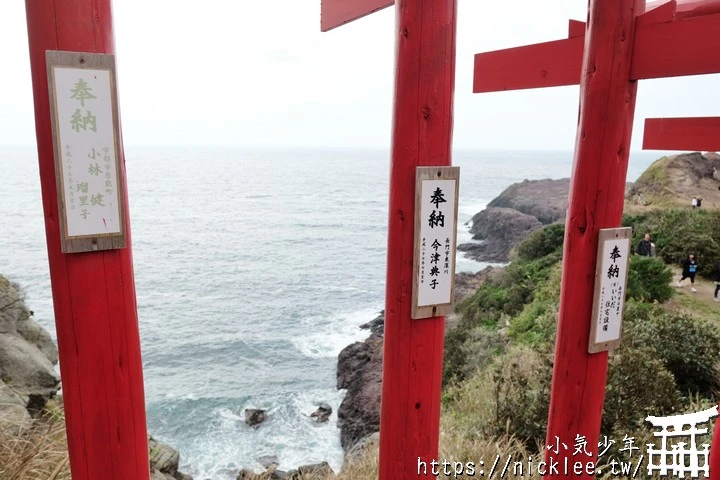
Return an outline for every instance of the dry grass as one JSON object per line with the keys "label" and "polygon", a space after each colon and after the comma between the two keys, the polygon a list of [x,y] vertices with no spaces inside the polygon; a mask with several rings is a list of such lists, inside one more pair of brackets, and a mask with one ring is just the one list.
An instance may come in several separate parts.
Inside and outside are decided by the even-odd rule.
{"label": "dry grass", "polygon": [[11,436],[0,432],[0,480],[71,480],[68,458],[64,419],[61,411],[51,404],[43,417],[35,421],[29,429],[22,431],[16,436]]}

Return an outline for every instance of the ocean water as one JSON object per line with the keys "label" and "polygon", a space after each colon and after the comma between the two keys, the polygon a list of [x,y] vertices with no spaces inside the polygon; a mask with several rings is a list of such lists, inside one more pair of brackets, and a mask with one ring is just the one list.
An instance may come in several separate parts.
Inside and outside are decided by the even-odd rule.
{"label": "ocean water", "polygon": [[[126,155],[136,280],[149,432],[180,450],[182,469],[200,479],[231,479],[243,467],[261,469],[257,457],[276,454],[283,470],[326,459],[336,471],[342,463],[336,412],[344,393],[336,391],[335,368],[339,350],[368,334],[357,327],[370,320],[384,307],[389,152],[384,150],[285,150],[226,148],[126,147]],[[34,147],[0,147],[0,272],[24,286],[28,305],[40,323],[55,335],[36,152]],[[573,152],[493,151],[456,151],[453,163],[461,167],[458,240],[469,241],[466,222],[511,183],[526,179],[569,177]],[[257,431],[244,425],[244,408],[268,408],[270,418]],[[627,180],[633,181],[659,154],[633,153]],[[319,402],[328,402],[334,411],[329,423],[317,426],[308,416]],[[486,266],[460,256],[457,271],[476,271]]]}

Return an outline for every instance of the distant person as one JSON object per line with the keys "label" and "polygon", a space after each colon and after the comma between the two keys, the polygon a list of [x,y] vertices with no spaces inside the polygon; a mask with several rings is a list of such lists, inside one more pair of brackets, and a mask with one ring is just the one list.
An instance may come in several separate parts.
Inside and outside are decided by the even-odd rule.
{"label": "distant person", "polygon": [[692,208],[696,208],[697,206],[697,197],[693,197],[691,202]]}
{"label": "distant person", "polygon": [[689,254],[687,259],[683,263],[683,270],[682,277],[677,283],[678,288],[684,286],[680,283],[689,277],[692,286],[691,290],[693,292],[697,291],[694,285],[695,276],[698,268],[698,263],[693,254]]}
{"label": "distant person", "polygon": [[713,279],[715,282],[715,287],[714,296],[713,300],[716,302],[720,301],[720,298],[718,298],[718,294],[720,291],[720,261],[718,261],[716,265],[716,268],[714,274]]}
{"label": "distant person", "polygon": [[698,196],[697,201],[697,207],[700,208],[701,206],[702,198],[699,198]]}
{"label": "distant person", "polygon": [[646,233],[643,239],[639,241],[639,242],[636,248],[635,253],[642,256],[653,256],[653,249],[654,245],[651,241],[650,234]]}

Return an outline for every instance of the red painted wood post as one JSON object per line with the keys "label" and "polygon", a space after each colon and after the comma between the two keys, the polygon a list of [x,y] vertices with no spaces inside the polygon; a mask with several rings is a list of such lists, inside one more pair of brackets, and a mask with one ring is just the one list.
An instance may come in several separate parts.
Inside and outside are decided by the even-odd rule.
{"label": "red painted wood post", "polygon": [[[580,111],[566,225],[561,293],[549,416],[546,443],[555,446],[558,438],[567,445],[568,451],[560,445],[559,454],[546,450],[546,457],[552,456],[563,465],[567,456],[570,467],[569,475],[560,474],[560,478],[574,477],[572,467],[575,460],[596,460],[606,380],[608,353],[587,354],[592,313],[595,267],[599,229],[618,227],[621,223],[637,83],[629,80],[635,28],[635,16],[642,12],[645,0],[590,0],[580,94]],[[594,454],[593,459],[573,457],[576,435],[585,436],[588,451]],[[593,475],[582,474],[581,478],[592,478]]]}
{"label": "red painted wood post", "polygon": [[[26,6],[35,109],[37,143],[51,280],[57,332],[71,471],[73,480],[149,480],[149,471],[145,403],[129,224],[129,214],[126,218],[128,248],[88,253],[61,254],[58,201],[56,185],[45,56],[45,50],[61,50],[97,53],[115,53],[110,0],[26,0]],[[125,178],[124,159],[119,173]],[[118,151],[123,159],[121,140]],[[128,191],[123,191],[126,204]]]}
{"label": "red painted wood post", "polygon": [[709,479],[714,480],[720,478],[720,416],[716,418],[712,439],[711,442],[709,462],[710,472]]}
{"label": "red painted wood post", "polygon": [[440,404],[444,332],[444,317],[411,320],[415,193],[415,174],[417,166],[442,166],[451,165],[457,0],[397,0],[396,5],[396,69],[391,163],[383,378],[380,435],[380,480],[418,478],[418,456],[427,462],[430,477],[430,461],[437,458],[439,435]]}

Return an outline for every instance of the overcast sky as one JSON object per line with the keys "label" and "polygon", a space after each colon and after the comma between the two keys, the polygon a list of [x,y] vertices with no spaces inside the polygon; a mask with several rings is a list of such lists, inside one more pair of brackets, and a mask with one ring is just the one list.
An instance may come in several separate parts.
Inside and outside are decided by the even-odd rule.
{"label": "overcast sky", "polygon": [[[190,0],[115,0],[114,7],[120,98],[125,144],[130,145],[200,145],[388,147],[390,143],[394,66],[393,7],[327,33],[319,31],[320,0]],[[472,94],[472,62],[474,53],[564,38],[568,18],[585,19],[587,0],[507,0],[503,1],[459,0],[454,145],[459,148],[543,149],[573,149],[577,118],[578,86],[512,92]],[[0,42],[3,60],[0,75],[0,145],[35,145],[33,108],[24,1],[0,1]],[[720,115],[719,79],[713,75],[641,82],[636,113],[633,150],[640,147],[644,117]]]}

